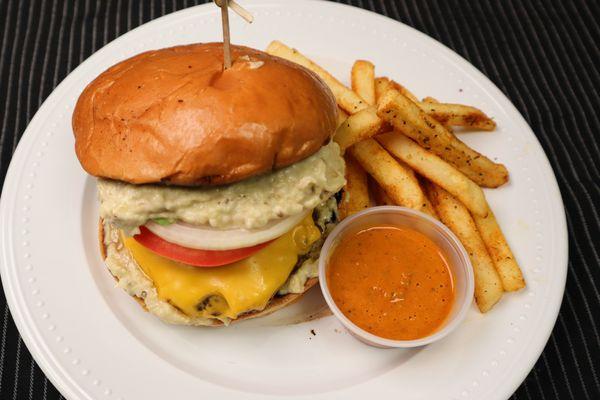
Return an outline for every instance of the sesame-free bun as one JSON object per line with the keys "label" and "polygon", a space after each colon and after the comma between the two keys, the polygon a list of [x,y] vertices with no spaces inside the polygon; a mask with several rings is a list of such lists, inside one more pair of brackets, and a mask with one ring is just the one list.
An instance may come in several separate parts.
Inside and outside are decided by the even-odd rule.
{"label": "sesame-free bun", "polygon": [[314,74],[301,66],[247,47],[232,46],[233,67],[223,71],[223,51],[221,43],[185,45],[145,52],[117,64],[100,75],[85,88],[76,105],[72,121],[77,155],[84,169],[92,175],[136,184],[161,182],[187,186],[231,183],[292,164],[313,154],[329,140],[335,129],[337,109],[334,97],[326,85]]}

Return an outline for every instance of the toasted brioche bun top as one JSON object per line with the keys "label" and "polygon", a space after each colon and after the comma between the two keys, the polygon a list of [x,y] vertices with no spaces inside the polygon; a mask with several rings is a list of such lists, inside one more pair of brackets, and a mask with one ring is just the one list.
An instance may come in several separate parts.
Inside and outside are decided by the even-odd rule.
{"label": "toasted brioche bun top", "polygon": [[325,84],[314,74],[301,66],[247,47],[232,46],[233,67],[222,71],[223,53],[221,42],[180,46],[145,52],[117,64],[100,75],[84,89],[76,105],[72,121],[77,155],[84,169],[92,175],[136,184],[161,182],[189,186],[231,183],[295,163],[313,154],[329,140],[335,129],[337,109],[334,97]]}

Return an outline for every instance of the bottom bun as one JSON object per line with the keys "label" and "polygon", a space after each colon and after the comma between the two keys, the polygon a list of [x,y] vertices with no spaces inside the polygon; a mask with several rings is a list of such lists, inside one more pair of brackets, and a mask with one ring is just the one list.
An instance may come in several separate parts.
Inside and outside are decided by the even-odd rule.
{"label": "bottom bun", "polygon": [[160,299],[152,280],[144,273],[121,240],[118,229],[101,219],[99,226],[99,237],[101,254],[109,270],[120,286],[130,295],[147,311],[157,316],[166,323],[197,326],[210,326],[214,327],[226,325],[239,321],[265,316],[295,302],[309,289],[318,283],[318,278],[310,278],[306,281],[302,293],[290,293],[282,296],[276,295],[269,301],[264,309],[251,311],[241,314],[238,318],[221,320],[214,318],[190,317],[167,301]]}

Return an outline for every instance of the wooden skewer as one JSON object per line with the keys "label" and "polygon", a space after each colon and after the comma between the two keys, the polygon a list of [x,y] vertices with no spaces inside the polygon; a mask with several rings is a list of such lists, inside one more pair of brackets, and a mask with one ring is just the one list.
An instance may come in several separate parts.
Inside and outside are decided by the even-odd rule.
{"label": "wooden skewer", "polygon": [[253,23],[253,15],[241,6],[234,0],[229,0],[229,5],[234,12],[235,12],[241,17],[249,23]]}
{"label": "wooden skewer", "polygon": [[221,11],[223,34],[224,68],[225,69],[230,68],[232,64],[231,55],[230,33],[229,18],[228,10],[230,6],[234,11],[249,23],[253,22],[253,15],[239,5],[235,0],[214,0],[215,4],[221,8]]}
{"label": "wooden skewer", "polygon": [[224,69],[230,68],[232,64],[231,61],[230,35],[229,21],[228,14],[228,6],[229,0],[220,0],[221,4],[220,6],[221,10],[222,23],[223,33],[223,40],[224,62]]}
{"label": "wooden skewer", "polygon": [[[234,0],[229,0],[228,2],[229,7],[241,17],[249,23],[253,23],[253,15],[245,9]],[[215,3],[220,7],[222,7],[223,0],[215,0]]]}

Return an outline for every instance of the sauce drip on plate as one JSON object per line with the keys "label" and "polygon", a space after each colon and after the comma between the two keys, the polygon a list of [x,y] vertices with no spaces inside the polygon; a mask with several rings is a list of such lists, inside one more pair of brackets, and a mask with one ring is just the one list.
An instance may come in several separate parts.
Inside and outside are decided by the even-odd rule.
{"label": "sauce drip on plate", "polygon": [[366,229],[346,237],[338,244],[330,258],[327,273],[328,286],[334,301],[346,317],[361,328],[377,336],[395,340],[412,340],[427,336],[438,330],[444,322],[451,310],[454,297],[453,279],[447,263],[440,249],[431,239],[420,233],[410,229],[383,226]]}

